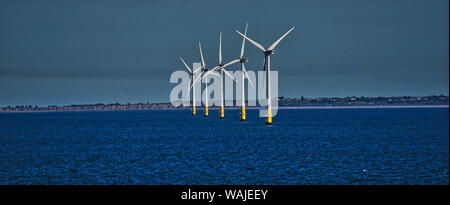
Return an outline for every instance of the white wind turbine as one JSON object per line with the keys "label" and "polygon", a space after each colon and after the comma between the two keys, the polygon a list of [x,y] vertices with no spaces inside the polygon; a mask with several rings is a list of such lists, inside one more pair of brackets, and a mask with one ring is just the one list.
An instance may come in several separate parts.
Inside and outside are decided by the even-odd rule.
{"label": "white wind turbine", "polygon": [[207,117],[208,117],[208,90],[207,92],[208,84],[208,75],[211,74],[216,75],[218,74],[211,72],[207,72],[209,71],[206,67],[202,51],[201,43],[199,41],[199,47],[201,59],[201,66],[202,72],[192,84],[191,88],[189,89],[192,89],[195,84],[200,80],[204,78],[206,78],[205,91],[205,111],[204,116]]}
{"label": "white wind turbine", "polygon": [[224,93],[223,83],[224,73],[229,76],[229,77],[235,81],[237,80],[224,68],[226,67],[236,63],[240,61],[240,59],[236,59],[229,62],[225,64],[222,64],[222,34],[220,31],[219,46],[219,51],[218,62],[218,66],[214,67],[210,72],[213,72],[217,70],[220,70],[220,115],[220,119],[223,119],[224,117],[224,102],[223,91]]}
{"label": "white wind turbine", "polygon": [[[190,85],[188,86],[192,87],[193,91],[192,92],[192,115],[196,115],[195,100],[195,88],[194,79],[193,79],[196,72],[197,72],[202,68],[200,67],[193,71],[194,70],[190,68],[183,59],[183,58],[180,57],[181,60],[190,74]],[[188,89],[188,98],[190,98],[190,89]]]}
{"label": "white wind turbine", "polygon": [[236,30],[237,33],[246,39],[256,47],[259,49],[264,52],[265,56],[264,65],[264,70],[266,71],[267,81],[267,107],[268,105],[267,113],[267,117],[266,124],[271,126],[272,122],[271,103],[271,99],[270,78],[270,55],[274,54],[274,48],[279,44],[281,40],[287,36],[295,27],[293,27],[287,32],[266,49],[260,44],[256,42],[249,38],[245,35]]}
{"label": "white wind turbine", "polygon": [[[243,58],[245,45],[245,38],[243,38],[241,49],[240,57],[241,69],[241,97],[242,101],[241,108],[241,121],[245,121],[246,120],[245,103],[245,86],[244,82],[246,76],[248,80],[252,87],[254,86],[245,68],[244,63],[248,61],[248,59],[247,58]],[[247,22],[245,30],[244,35],[247,35],[248,24]]]}

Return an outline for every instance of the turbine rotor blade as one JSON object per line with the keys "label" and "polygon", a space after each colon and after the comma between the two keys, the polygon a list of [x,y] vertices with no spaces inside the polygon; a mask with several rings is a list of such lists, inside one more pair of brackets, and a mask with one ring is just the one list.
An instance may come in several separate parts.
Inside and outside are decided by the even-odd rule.
{"label": "turbine rotor blade", "polygon": [[[241,49],[240,58],[243,58],[245,46],[245,38],[243,38],[242,43]],[[248,24],[247,22],[245,30],[244,35],[247,35]]]}
{"label": "turbine rotor blade", "polygon": [[194,82],[192,84],[190,89],[192,89],[192,88],[199,80],[203,78],[202,75],[203,77],[204,73],[200,75],[194,80]]}
{"label": "turbine rotor blade", "polygon": [[222,71],[227,75],[234,81],[237,82],[235,78],[227,71],[223,68],[222,67]]}
{"label": "turbine rotor blade", "polygon": [[222,64],[222,32],[220,32],[219,45],[219,65]]}
{"label": "turbine rotor blade", "polygon": [[206,67],[203,55],[202,50],[201,44],[199,41],[199,46],[201,58],[202,66],[204,69]]}
{"label": "turbine rotor blade", "polygon": [[195,70],[192,72],[194,73],[198,72],[202,67],[201,66],[199,67]]}
{"label": "turbine rotor blade", "polygon": [[[189,100],[190,94],[190,90],[192,89],[193,85],[193,83],[191,87],[190,85],[187,93],[188,95],[187,94]],[[193,76],[190,76],[190,81],[189,81],[191,84]]]}
{"label": "turbine rotor blade", "polygon": [[266,50],[263,46],[249,38],[245,35],[236,30],[237,33],[246,39],[256,47],[263,51],[264,53]]}
{"label": "turbine rotor blade", "polygon": [[254,85],[250,78],[244,65],[243,63],[243,67],[244,73],[245,75],[252,87],[254,87]]}
{"label": "turbine rotor blade", "polygon": [[217,74],[215,71],[211,71],[213,72],[207,73],[213,75],[221,77],[220,76],[222,75]]}
{"label": "turbine rotor blade", "polygon": [[268,48],[268,50],[272,50],[279,44],[281,40],[287,36],[292,30],[294,30],[295,27],[292,28],[277,40]]}
{"label": "turbine rotor blade", "polygon": [[264,58],[263,69],[264,72],[266,69],[266,58]]}
{"label": "turbine rotor blade", "polygon": [[216,69],[220,68],[220,66],[217,66],[213,68],[208,71],[208,72],[218,70]]}
{"label": "turbine rotor blade", "polygon": [[181,56],[180,58],[181,60],[187,69],[192,75],[193,72],[192,71],[182,58]]}
{"label": "turbine rotor blade", "polygon": [[241,61],[239,60],[241,59],[237,59],[233,60],[226,64],[221,67],[224,68],[231,65],[236,63]]}

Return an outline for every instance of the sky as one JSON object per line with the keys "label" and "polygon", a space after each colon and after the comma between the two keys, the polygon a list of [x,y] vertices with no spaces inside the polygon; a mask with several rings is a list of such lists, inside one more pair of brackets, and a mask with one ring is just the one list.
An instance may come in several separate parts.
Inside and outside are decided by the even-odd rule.
{"label": "sky", "polygon": [[[292,97],[392,96],[449,94],[449,2],[445,0],[346,0],[336,1],[332,0],[276,1],[267,0],[253,1],[125,1],[107,0],[73,1],[44,0],[40,1],[0,0],[0,106],[35,105],[39,106],[102,103],[168,102],[171,89],[176,85],[169,83],[171,72],[184,69],[179,59],[180,55],[190,64],[200,61],[198,42],[202,42],[207,67],[215,66],[217,62],[219,32],[223,32],[223,57],[226,62],[238,57],[242,38],[233,30],[244,30],[245,22],[249,23],[248,36],[267,47],[292,27],[297,27],[277,47],[271,59],[272,69],[279,72],[279,96]],[[245,55],[249,58],[246,69],[256,71],[262,69],[263,53],[247,42]],[[230,71],[240,69],[239,64],[230,67]]]}

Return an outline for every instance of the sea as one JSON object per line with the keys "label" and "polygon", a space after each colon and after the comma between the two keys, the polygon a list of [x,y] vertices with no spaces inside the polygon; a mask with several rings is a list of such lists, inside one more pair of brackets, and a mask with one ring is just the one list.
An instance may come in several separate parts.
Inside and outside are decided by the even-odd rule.
{"label": "sea", "polygon": [[448,108],[367,108],[319,109],[283,109],[273,118],[273,126],[266,126],[264,118],[259,117],[259,110],[247,110],[247,121],[240,122],[240,110],[226,109],[224,119],[219,119],[219,110],[210,110],[209,117],[204,117],[201,108],[194,117],[189,109],[170,110],[122,111],[87,111],[0,113],[0,185],[194,185],[198,184],[217,185],[227,184],[244,185],[449,185],[449,112]]}

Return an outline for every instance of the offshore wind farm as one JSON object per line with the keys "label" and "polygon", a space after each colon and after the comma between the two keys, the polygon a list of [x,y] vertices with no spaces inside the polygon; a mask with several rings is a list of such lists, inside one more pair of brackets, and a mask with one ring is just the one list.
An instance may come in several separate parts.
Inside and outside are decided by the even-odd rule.
{"label": "offshore wind farm", "polygon": [[267,0],[256,3],[248,1],[204,2],[112,1],[106,2],[98,0],[87,2],[70,1],[34,3],[23,1],[0,1],[0,155],[0,185],[448,185],[449,177],[448,14],[448,1],[413,0],[408,2],[380,1],[368,3],[357,1],[287,1],[282,4]]}
{"label": "offshore wind farm", "polygon": [[[210,94],[208,92],[208,75],[212,74],[220,77],[220,115],[219,113],[220,119],[224,119],[224,80],[225,74],[237,83],[236,79],[225,68],[239,62],[241,63],[241,102],[242,100],[241,109],[241,121],[245,121],[246,117],[245,110],[245,78],[252,86],[254,86],[251,79],[248,74],[247,70],[245,68],[244,63],[248,61],[248,58],[243,58],[245,47],[245,43],[246,39],[259,49],[263,51],[265,55],[263,68],[264,74],[262,87],[266,91],[265,96],[267,103],[267,108],[266,125],[272,125],[272,103],[273,99],[271,93],[270,67],[270,55],[275,53],[274,49],[289,33],[293,31],[295,27],[293,27],[266,49],[261,45],[246,36],[248,27],[248,22],[245,28],[245,35],[236,30],[237,33],[243,37],[239,58],[224,64],[222,62],[222,32],[220,32],[219,39],[218,66],[206,70],[206,66],[200,42],[199,45],[202,71],[196,79],[192,78],[194,73],[180,56],[183,63],[190,74],[188,90],[188,98],[191,99],[190,94],[190,90],[195,88],[196,84],[203,79],[205,79],[205,101],[204,99],[205,107],[204,117],[208,117],[208,99]],[[195,92],[192,92],[192,105],[193,115],[195,115]],[[215,74],[216,70],[220,72],[220,74]],[[277,96],[274,100],[278,100]]]}

